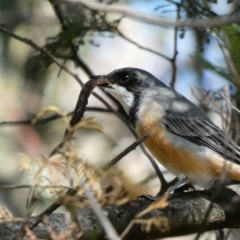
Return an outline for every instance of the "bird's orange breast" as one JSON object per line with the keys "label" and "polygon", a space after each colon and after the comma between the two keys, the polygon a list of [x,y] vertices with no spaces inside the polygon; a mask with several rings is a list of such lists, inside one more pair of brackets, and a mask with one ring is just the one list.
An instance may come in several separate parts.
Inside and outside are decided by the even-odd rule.
{"label": "bird's orange breast", "polygon": [[173,145],[166,133],[164,126],[161,126],[159,122],[154,119],[146,117],[136,124],[136,128],[137,132],[140,136],[144,134],[148,134],[148,138],[143,142],[156,159],[165,167],[177,175],[180,173],[184,174],[188,176],[190,175],[197,174],[197,175],[202,174],[207,171],[206,161],[201,160],[187,149],[181,148]]}

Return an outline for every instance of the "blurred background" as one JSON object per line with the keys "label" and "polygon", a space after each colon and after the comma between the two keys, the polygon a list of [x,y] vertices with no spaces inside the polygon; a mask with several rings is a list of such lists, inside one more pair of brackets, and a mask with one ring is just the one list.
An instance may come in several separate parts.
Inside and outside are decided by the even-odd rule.
{"label": "blurred background", "polygon": [[[233,116],[226,103],[215,91],[219,91],[238,106],[239,97],[238,92],[239,84],[238,74],[231,69],[238,64],[238,58],[233,60],[231,67],[229,61],[232,53],[231,44],[238,41],[231,34],[240,33],[238,24],[231,26],[227,29],[211,28],[181,28],[165,27],[149,24],[113,13],[104,14],[86,8],[77,2],[53,4],[52,1],[36,0],[0,0],[0,25],[12,32],[24,38],[30,39],[40,47],[44,47],[50,52],[64,65],[79,76],[83,83],[88,81],[90,75],[97,75],[106,74],[118,68],[129,67],[141,68],[148,71],[195,103],[201,106],[215,123],[232,135],[239,144],[239,136],[231,130],[233,126],[238,129],[238,116],[234,116],[229,124],[229,119],[222,121],[223,114]],[[74,110],[81,87],[75,79],[47,58],[29,46],[0,31],[0,142],[0,185],[15,185],[32,184],[34,173],[19,171],[19,163],[22,152],[32,158],[43,155],[47,156],[62,138],[66,127],[61,119],[35,125],[26,124],[14,125],[3,123],[29,119],[33,119],[43,107],[52,105],[68,113]],[[133,142],[135,138],[129,130],[125,123],[112,113],[93,111],[87,111],[83,117],[96,117],[97,123],[103,127],[103,132],[97,132],[90,129],[79,129],[75,137],[74,146],[81,157],[97,166],[101,167]],[[127,8],[142,13],[167,19],[177,19],[186,20],[193,16],[197,18],[205,18],[237,12],[239,8],[237,1],[220,0],[216,1],[194,1],[186,0],[180,1],[147,0],[111,1],[103,0],[104,4],[111,4],[121,9]],[[160,185],[153,168],[148,159],[138,147],[119,162],[114,168],[118,169],[123,185],[128,189],[130,198],[135,198],[143,193],[153,195],[159,191]],[[5,189],[0,187],[0,204],[7,207],[15,216],[23,216],[29,189]],[[106,108],[102,102],[91,95],[88,103],[88,107]],[[111,106],[117,108],[116,104],[97,88],[95,92],[105,99]],[[48,201],[41,200],[34,211],[35,215],[47,206]],[[159,166],[168,181],[175,177]]]}

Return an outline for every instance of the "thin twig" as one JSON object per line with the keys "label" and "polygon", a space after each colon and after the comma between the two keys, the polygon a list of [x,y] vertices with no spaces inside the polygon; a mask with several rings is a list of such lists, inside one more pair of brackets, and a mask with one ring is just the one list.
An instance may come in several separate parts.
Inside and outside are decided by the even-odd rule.
{"label": "thin twig", "polygon": [[134,41],[129,38],[118,29],[117,30],[118,35],[122,37],[124,39],[133,44],[139,48],[147,51],[163,58],[169,61],[171,61],[171,58],[170,58],[163,54],[158,52],[146,47],[141,46],[141,45]]}
{"label": "thin twig", "polygon": [[[173,56],[170,60],[171,65],[172,69],[172,74],[171,79],[169,84],[172,89],[174,89],[174,87],[176,80],[176,74],[177,70],[176,63],[176,58],[178,53],[177,50],[177,44],[178,38],[177,34],[178,28],[176,27],[175,26],[173,31],[174,33],[173,42],[174,40],[173,49]],[[175,4],[177,8],[177,20],[179,20],[180,14],[180,4],[177,3]]]}
{"label": "thin twig", "polygon": [[[13,126],[28,125],[32,124],[33,119],[35,119],[35,117],[31,119],[20,120],[18,121],[6,121],[0,122],[0,127]],[[63,118],[62,117],[62,115],[56,114],[52,115],[52,116],[41,119],[40,119],[33,125],[38,125],[47,123],[55,120]],[[88,107],[87,106],[86,111],[93,111],[105,113],[114,113],[111,110],[97,107]],[[67,114],[67,116],[71,116],[73,113],[73,111]]]}
{"label": "thin twig", "polygon": [[106,235],[107,235],[108,239],[113,240],[119,240],[119,237],[115,229],[110,221],[103,213],[103,211],[97,200],[95,199],[93,195],[89,189],[86,184],[82,184],[82,189],[83,187],[86,196],[91,204],[91,206],[93,210],[101,225],[105,231]]}
{"label": "thin twig", "polygon": [[27,38],[24,38],[8,30],[0,25],[0,32],[2,32],[13,38],[14,38],[20,41],[21,42],[25,43],[26,45],[30,46],[34,49],[40,52],[51,59],[56,65],[65,71],[69,74],[82,86],[83,86],[83,82],[80,79],[77,74],[74,73],[68,68],[64,65],[59,62],[50,52],[45,49],[40,47],[35,43],[31,40]]}
{"label": "thin twig", "polygon": [[[44,216],[48,216],[58,208],[62,205],[62,199],[68,197],[72,197],[77,193],[78,189],[70,188],[70,189],[66,191],[66,192],[63,196],[59,198],[52,204],[42,212],[42,213],[37,216],[37,220],[31,225],[29,229],[31,230],[35,228],[38,224],[42,222]],[[20,236],[17,234],[12,237],[11,240],[15,240],[19,238],[18,237],[24,237],[24,235],[22,232],[21,236]]]}
{"label": "thin twig", "polygon": [[149,136],[146,135],[144,135],[140,137],[134,142],[119,154],[106,164],[104,165],[102,169],[104,170],[108,170],[110,168],[114,165],[125,156],[130,152],[133,150]]}
{"label": "thin twig", "polygon": [[62,12],[61,6],[54,1],[52,0],[48,0],[52,6],[61,24],[63,29],[67,29],[67,28],[66,24],[64,20],[65,20],[63,15]]}
{"label": "thin twig", "polygon": [[240,113],[240,110],[232,104],[230,100],[225,97],[224,95],[217,91],[214,91],[214,93],[216,93],[220,95],[223,99],[226,99],[224,100],[228,103],[226,104],[229,104],[231,108],[239,113]]}
{"label": "thin twig", "polygon": [[71,189],[71,188],[67,186],[57,185],[46,185],[40,186],[42,185],[0,185],[0,189],[7,189],[11,190],[25,188],[31,188],[31,187],[44,189],[59,188]]}
{"label": "thin twig", "polygon": [[62,205],[62,199],[69,197],[73,197],[78,191],[78,189],[76,188],[70,188],[70,189],[66,191],[66,193],[52,204],[40,214],[38,215],[38,219],[36,221],[33,225],[32,224],[30,228],[31,230],[33,229],[41,222],[42,222],[43,215],[44,216],[48,216],[58,208]]}

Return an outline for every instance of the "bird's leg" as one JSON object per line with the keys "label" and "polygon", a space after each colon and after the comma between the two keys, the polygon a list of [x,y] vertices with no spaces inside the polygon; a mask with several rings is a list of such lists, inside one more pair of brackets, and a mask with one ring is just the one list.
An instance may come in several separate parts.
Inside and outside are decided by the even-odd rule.
{"label": "bird's leg", "polygon": [[[173,186],[169,187],[165,193],[169,194],[176,191],[178,192],[179,186],[181,191],[181,189],[186,190],[186,186],[188,186],[187,189],[189,189],[189,185],[191,186],[191,184],[190,184],[182,185],[185,184],[188,178],[184,176],[185,177],[180,178]],[[142,195],[137,198],[139,199],[144,199],[150,201],[154,201],[162,197],[163,193],[162,195],[150,196],[152,195]]]}
{"label": "bird's leg", "polygon": [[185,177],[181,177],[174,185],[169,188],[167,188],[169,189],[165,192],[169,194],[176,191],[176,189],[177,191],[179,187],[181,188],[185,186],[184,184],[185,184],[188,178],[184,176]]}
{"label": "bird's leg", "polygon": [[161,185],[160,191],[158,192],[156,196],[162,197],[160,196],[162,196],[166,193],[167,189],[174,185],[177,181],[178,183],[178,179],[176,176],[174,179],[169,182],[164,183],[166,184]]}

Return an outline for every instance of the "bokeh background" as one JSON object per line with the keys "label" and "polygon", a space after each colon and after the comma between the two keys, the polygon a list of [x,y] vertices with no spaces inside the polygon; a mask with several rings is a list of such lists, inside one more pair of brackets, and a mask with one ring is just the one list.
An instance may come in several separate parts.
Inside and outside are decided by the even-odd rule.
{"label": "bokeh background", "polygon": [[[73,32],[69,31],[66,35],[78,45],[77,55],[82,61],[87,69],[94,75],[106,74],[116,69],[124,67],[133,67],[145,69],[167,84],[171,81],[175,67],[176,72],[174,84],[174,88],[195,103],[202,106],[215,123],[222,127],[222,122],[220,116],[207,108],[201,101],[204,93],[216,90],[221,91],[228,85],[231,96],[237,93],[237,88],[229,79],[226,60],[215,33],[210,28],[207,32],[200,29],[183,28],[178,30],[149,24],[125,17],[120,22],[117,27],[118,31],[111,31],[105,26],[100,30],[99,26],[82,30],[84,23],[88,18],[84,19],[83,6],[72,3],[62,3],[62,10],[69,26],[73,26]],[[31,119],[45,106],[53,105],[66,112],[73,111],[81,88],[74,78],[53,63],[47,68],[45,64],[33,66],[29,59],[39,54],[29,46],[0,32],[0,122],[25,120]],[[33,126],[29,125],[0,125],[0,185],[14,185],[31,184],[34,174],[26,173],[19,171],[20,152],[34,158],[41,155],[48,155],[63,136],[65,127],[61,119],[46,123]],[[68,52],[59,36],[62,26],[56,13],[51,5],[51,1],[37,0],[0,0],[0,25],[21,36],[30,39],[38,45],[42,47],[48,43],[58,42],[52,48],[48,46],[57,57],[58,50],[63,55]],[[136,140],[124,123],[112,113],[103,113],[86,111],[85,117],[96,117],[97,121],[104,129],[103,133],[79,128],[74,145],[83,158],[97,166],[102,166],[134,141]],[[121,178],[130,192],[130,197],[134,198],[143,192],[154,195],[159,189],[159,182],[149,161],[139,148],[124,157],[116,166],[121,174]],[[133,10],[165,18],[173,19],[178,18],[187,19],[187,10],[194,6],[186,5],[191,1],[185,1],[185,8],[178,13],[177,6],[170,1],[141,1],[119,1],[112,3],[116,6],[123,8],[127,7]],[[0,188],[0,204],[7,207],[15,216],[23,216],[29,189],[16,189],[12,190]],[[218,0],[217,2],[208,4],[210,13],[220,15],[231,13],[237,9],[237,1]],[[81,81],[85,82],[90,78],[85,69],[71,61],[65,61],[62,56],[59,60],[80,77]],[[104,108],[103,104],[92,95],[89,100],[88,106],[100,107]],[[48,205],[48,201],[41,201],[35,209],[34,214],[38,213]],[[109,23],[119,19],[120,14],[107,14],[106,19]],[[94,90],[114,107],[114,103],[98,89]],[[159,166],[164,173],[167,180],[171,180],[174,176],[167,172],[163,167]],[[177,50],[175,62],[171,61]],[[80,35],[78,39],[78,30]]]}

